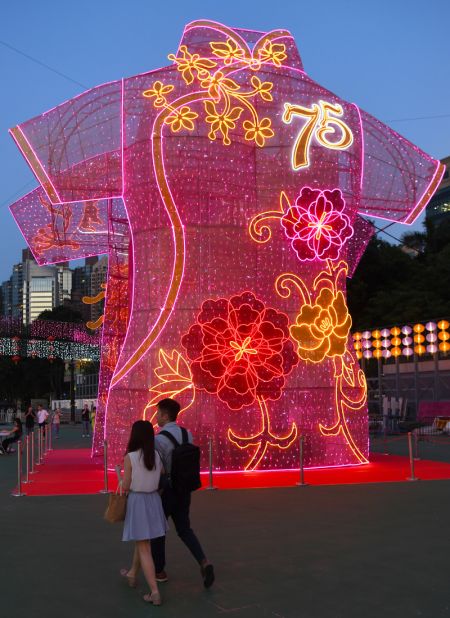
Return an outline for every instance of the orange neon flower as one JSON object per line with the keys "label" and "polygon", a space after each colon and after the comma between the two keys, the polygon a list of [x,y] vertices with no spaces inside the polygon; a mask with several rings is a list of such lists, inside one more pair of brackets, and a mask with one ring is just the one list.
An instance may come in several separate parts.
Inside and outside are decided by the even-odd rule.
{"label": "orange neon flower", "polygon": [[271,61],[275,66],[280,67],[282,63],[287,57],[285,52],[286,48],[284,44],[273,44],[269,41],[267,41],[262,49],[259,50],[258,54],[261,62],[267,62]]}
{"label": "orange neon flower", "polygon": [[201,82],[201,86],[206,89],[208,89],[208,93],[211,98],[215,100],[220,100],[221,89],[224,89],[234,91],[239,90],[239,86],[232,80],[224,76],[223,72],[217,71],[216,73],[207,77]]}
{"label": "orange neon flower", "polygon": [[143,92],[143,96],[149,98],[156,97],[154,104],[155,107],[163,107],[166,103],[166,99],[165,95],[169,93],[174,89],[174,85],[166,85],[165,87],[161,81],[155,81],[152,88]]}
{"label": "orange neon flower", "polygon": [[165,119],[165,123],[170,125],[173,132],[177,132],[184,128],[190,131],[194,130],[195,126],[193,120],[198,117],[198,113],[192,112],[188,106],[182,106],[179,110],[175,110]]}
{"label": "orange neon flower", "polygon": [[245,139],[249,141],[255,141],[258,146],[263,147],[265,143],[265,140],[270,138],[274,136],[274,132],[271,128],[271,120],[268,118],[263,118],[260,122],[256,121],[252,122],[248,120],[244,121],[243,126],[246,132],[245,135]]}
{"label": "orange neon flower", "polygon": [[236,107],[230,110],[227,115],[224,111],[221,113],[217,111],[215,104],[211,101],[205,101],[204,103],[206,112],[208,114],[205,119],[207,123],[211,124],[211,128],[208,137],[212,140],[216,140],[216,133],[220,130],[223,140],[223,144],[230,145],[231,141],[228,135],[228,131],[236,126],[235,122],[240,116],[243,110],[242,108]]}
{"label": "orange neon flower", "polygon": [[351,318],[348,311],[343,293],[339,291],[335,293],[325,286],[320,292],[315,305],[304,304],[297,318],[296,325],[290,327],[291,336],[297,341],[298,345],[297,353],[304,360],[315,362],[321,362],[326,357],[342,356],[346,350],[346,344],[351,325]]}
{"label": "orange neon flower", "polygon": [[173,54],[169,54],[168,58],[177,64],[177,68],[181,73],[186,84],[189,85],[194,81],[194,72],[196,70],[199,78],[204,78],[208,75],[208,70],[215,67],[216,63],[206,58],[202,58],[199,54],[190,54],[185,45],[180,46],[181,57],[177,57]]}
{"label": "orange neon flower", "polygon": [[257,76],[253,76],[251,79],[252,84],[257,93],[259,93],[262,99],[268,101],[272,101],[273,99],[272,95],[270,91],[271,91],[273,87],[273,83],[269,82],[262,82]]}
{"label": "orange neon flower", "polygon": [[244,51],[236,42],[229,38],[225,43],[219,42],[211,42],[210,45],[214,55],[224,59],[224,64],[227,65],[231,64],[233,60],[237,60],[241,59],[244,55]]}

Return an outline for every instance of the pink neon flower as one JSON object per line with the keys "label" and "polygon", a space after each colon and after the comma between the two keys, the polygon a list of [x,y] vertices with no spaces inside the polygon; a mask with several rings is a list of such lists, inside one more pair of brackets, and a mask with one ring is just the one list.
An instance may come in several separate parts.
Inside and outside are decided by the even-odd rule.
{"label": "pink neon flower", "polygon": [[308,187],[304,187],[296,201],[283,216],[281,221],[287,235],[292,241],[292,246],[301,261],[311,261],[315,259],[325,260],[329,259],[333,260],[338,259],[342,248],[346,242],[354,233],[349,217],[343,213],[345,202],[339,189],[327,190],[312,189]]}

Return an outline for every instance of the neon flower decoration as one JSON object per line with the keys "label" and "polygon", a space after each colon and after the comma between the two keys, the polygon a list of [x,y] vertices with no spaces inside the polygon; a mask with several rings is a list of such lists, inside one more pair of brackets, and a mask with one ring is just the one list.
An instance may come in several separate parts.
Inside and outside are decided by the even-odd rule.
{"label": "neon flower decoration", "polygon": [[290,205],[286,195],[283,190],[280,195],[280,205],[279,210],[262,212],[250,221],[249,232],[255,242],[264,243],[270,239],[272,234],[267,222],[271,219],[280,219],[286,235],[291,241],[291,245],[300,261],[305,262],[316,260],[334,260],[338,259],[347,240],[353,236],[354,230],[347,215],[343,211],[346,206],[340,189],[323,190],[304,187],[294,205]]}
{"label": "neon flower decoration", "polygon": [[269,219],[280,219],[286,235],[291,241],[291,245],[300,261],[325,260],[334,260],[338,259],[345,244],[353,235],[354,231],[349,218],[343,211],[345,207],[345,202],[339,189],[329,190],[312,189],[308,187],[304,187],[296,201],[295,205],[291,206],[285,193],[281,192],[279,210],[260,213],[250,221],[249,232],[255,242],[263,243],[268,241],[272,235],[267,223]]}
{"label": "neon flower decoration", "polygon": [[252,405],[258,397],[275,400],[280,398],[286,377],[298,362],[289,334],[288,317],[283,313],[267,307],[250,292],[246,292],[228,299],[209,300],[204,302],[196,323],[181,340],[190,360],[194,383],[196,387],[215,394],[234,411],[246,406]]}
{"label": "neon flower decoration", "polygon": [[342,291],[335,292],[323,287],[314,305],[304,304],[297,318],[296,325],[291,327],[291,334],[298,344],[298,354],[304,360],[315,362],[321,362],[327,357],[341,356],[345,353],[348,336],[351,326],[351,320]]}
{"label": "neon flower decoration", "polygon": [[188,357],[191,361],[191,369],[195,386],[217,396],[232,410],[238,410],[258,402],[262,416],[262,430],[253,436],[239,437],[229,429],[230,441],[243,448],[257,444],[256,451],[246,468],[254,468],[261,460],[268,445],[287,448],[295,439],[297,432],[295,423],[287,436],[279,438],[270,433],[270,418],[266,402],[280,398],[286,378],[299,361],[289,337],[288,317],[283,313],[267,307],[249,291],[228,299],[206,300],[196,322],[182,338],[182,345],[186,348]]}
{"label": "neon flower decoration", "polygon": [[[445,167],[372,116],[307,77],[294,39],[289,31],[280,29],[265,33],[229,27],[203,19],[186,25],[179,47],[169,55],[170,65],[93,88],[10,130],[40,185],[13,205],[12,212],[39,265],[103,255],[109,256],[103,323],[101,327],[101,366],[93,452],[100,455],[106,438],[110,465],[121,463],[131,424],[139,418],[153,419],[157,401],[166,394],[181,399],[184,423],[189,426],[202,451],[202,468],[208,468],[208,442],[212,439],[216,470],[291,469],[299,466],[295,437],[304,435],[306,467],[364,464],[368,455],[368,421],[364,379],[358,367],[356,354],[380,356],[384,348],[366,349],[369,339],[361,337],[361,348],[355,351],[347,334],[350,322],[346,302],[346,278],[352,275],[374,230],[363,216],[411,224],[420,214],[440,182]],[[440,338],[441,351],[450,344]]]}
{"label": "neon flower decoration", "polygon": [[294,204],[280,220],[288,238],[292,239],[292,246],[301,262],[317,259],[324,260],[328,259],[333,260],[338,259],[343,246],[354,233],[348,216],[343,213],[345,206],[341,191],[337,189],[320,191],[305,186]]}

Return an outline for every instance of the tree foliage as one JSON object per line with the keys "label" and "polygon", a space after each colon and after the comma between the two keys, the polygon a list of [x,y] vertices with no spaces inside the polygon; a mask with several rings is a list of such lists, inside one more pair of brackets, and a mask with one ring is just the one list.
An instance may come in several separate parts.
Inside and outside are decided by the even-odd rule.
{"label": "tree foliage", "polygon": [[359,330],[365,328],[427,320],[450,315],[450,219],[437,226],[428,221],[424,232],[405,234],[402,240],[407,247],[392,245],[376,237],[372,238],[352,279],[348,283],[348,300],[354,328]]}

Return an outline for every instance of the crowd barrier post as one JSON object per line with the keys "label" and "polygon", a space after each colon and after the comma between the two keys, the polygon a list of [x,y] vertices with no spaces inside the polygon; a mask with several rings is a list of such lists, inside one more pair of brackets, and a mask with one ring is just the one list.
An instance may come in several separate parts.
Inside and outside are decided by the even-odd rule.
{"label": "crowd barrier post", "polygon": [[17,443],[17,486],[16,490],[11,494],[16,497],[20,497],[26,495],[22,491],[22,442],[20,439]]}
{"label": "crowd barrier post", "polygon": [[41,464],[41,445],[42,447],[41,438],[41,432],[42,430],[40,426],[38,426],[37,439],[37,457],[36,466],[42,465]]}
{"label": "crowd barrier post", "polygon": [[44,450],[44,454],[48,454],[47,453],[49,449],[49,429],[50,425],[46,425],[44,428],[45,445]]}
{"label": "crowd barrier post", "polygon": [[104,440],[104,444],[103,442],[104,448],[103,452],[104,464],[104,488],[98,493],[106,494],[110,493],[108,487],[108,445],[107,440]]}
{"label": "crowd barrier post", "polygon": [[409,450],[410,470],[410,477],[407,478],[408,481],[415,481],[419,480],[415,475],[414,465],[413,446],[412,433],[408,431],[408,446]]}
{"label": "crowd barrier post", "polygon": [[218,489],[213,485],[213,442],[212,438],[209,438],[209,482],[208,487],[205,488],[208,490],[214,490]]}
{"label": "crowd barrier post", "polygon": [[30,454],[30,435],[27,435],[25,439],[26,457],[26,471],[24,483],[29,483],[29,474]]}
{"label": "crowd barrier post", "polygon": [[300,481],[295,485],[300,486],[306,486],[307,484],[304,479],[304,436],[300,434],[299,441],[299,465]]}
{"label": "crowd barrier post", "polygon": [[49,427],[48,448],[48,450],[50,451],[54,450],[52,448],[52,440],[53,428],[53,424],[50,424]]}
{"label": "crowd barrier post", "polygon": [[31,440],[31,459],[30,474],[34,474],[35,470],[34,471],[35,459],[35,430],[34,427],[31,433],[30,432]]}
{"label": "crowd barrier post", "polygon": [[44,461],[45,449],[45,425],[43,425],[41,429],[41,449],[40,453],[41,457],[41,465]]}

